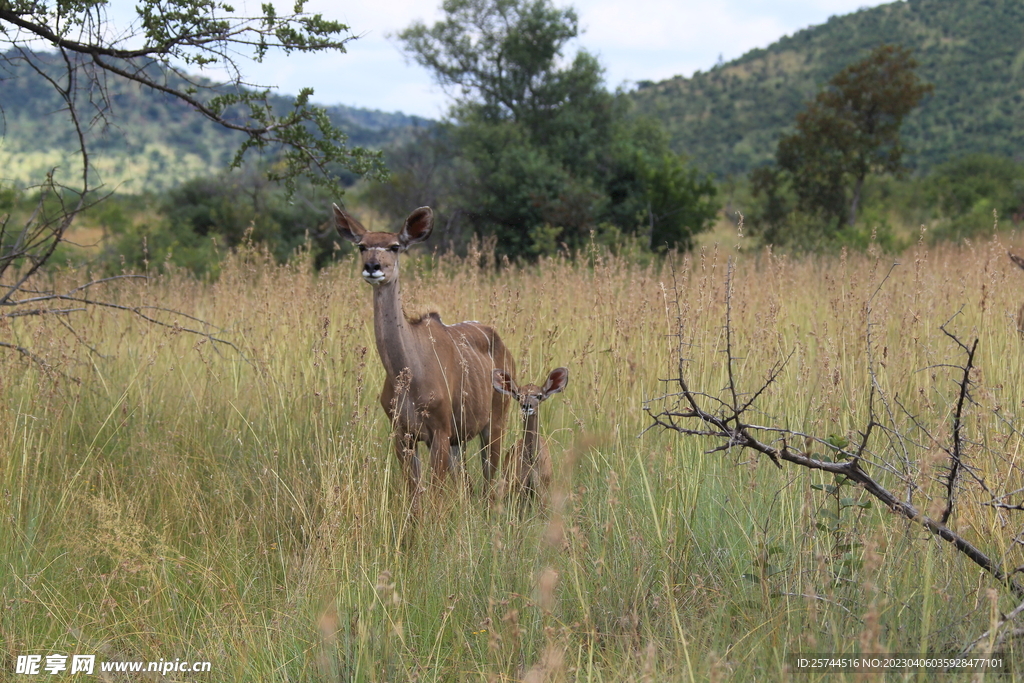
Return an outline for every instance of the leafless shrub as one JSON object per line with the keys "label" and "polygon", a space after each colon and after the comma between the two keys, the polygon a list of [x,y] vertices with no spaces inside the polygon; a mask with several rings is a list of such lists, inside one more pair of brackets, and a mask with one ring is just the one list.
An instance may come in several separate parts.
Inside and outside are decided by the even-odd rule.
{"label": "leafless shrub", "polygon": [[[1012,437],[1021,435],[1010,416],[976,401],[976,393],[983,391],[977,357],[979,338],[966,342],[952,329],[959,312],[939,327],[942,333],[953,345],[960,360],[928,367],[928,372],[947,372],[955,388],[937,415],[925,414],[897,392],[888,392],[879,380],[873,335],[878,323],[872,319],[872,305],[898,264],[894,264],[865,304],[868,390],[867,407],[862,426],[849,436],[820,435],[785,426],[785,419],[769,417],[761,406],[793,355],[777,360],[751,392],[744,388],[740,375],[744,353],[736,346],[737,331],[733,316],[733,263],[726,276],[723,345],[725,386],[716,393],[694,385],[690,378],[689,343],[683,313],[679,314],[677,375],[669,381],[675,390],[646,402],[645,410],[651,421],[649,428],[659,428],[709,441],[706,455],[747,450],[764,455],[780,468],[792,465],[833,474],[836,486],[813,486],[831,496],[843,484],[861,489],[896,514],[945,541],[985,571],[1018,600],[1024,600],[1024,588],[1013,576],[1024,568],[1010,568],[949,524],[969,488],[972,501],[1007,512],[1024,510],[1024,504],[1014,503],[1024,489],[998,494],[971,460],[983,454],[992,455],[1017,477],[1021,468],[995,451],[1010,440],[993,439],[994,446],[969,432],[970,412],[986,413]],[[1009,624],[1024,611],[1024,603],[1000,619],[993,629],[973,642],[966,650],[983,641],[1002,643],[1017,633]]]}

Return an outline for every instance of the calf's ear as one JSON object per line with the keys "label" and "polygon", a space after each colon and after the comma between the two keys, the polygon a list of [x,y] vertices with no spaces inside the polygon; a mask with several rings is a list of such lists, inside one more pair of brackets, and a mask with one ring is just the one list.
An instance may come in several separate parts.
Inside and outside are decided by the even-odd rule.
{"label": "calf's ear", "polygon": [[567,386],[568,378],[568,368],[560,367],[551,371],[542,389],[543,398],[547,398],[551,395],[562,391]]}

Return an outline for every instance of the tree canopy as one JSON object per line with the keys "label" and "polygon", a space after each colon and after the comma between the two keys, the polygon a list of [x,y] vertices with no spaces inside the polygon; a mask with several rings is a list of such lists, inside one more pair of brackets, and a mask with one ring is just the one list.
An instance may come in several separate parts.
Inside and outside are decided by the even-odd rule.
{"label": "tree canopy", "polygon": [[923,83],[915,72],[917,64],[908,49],[892,45],[882,45],[865,57],[841,70],[796,119],[796,132],[779,140],[777,164],[789,174],[801,208],[852,226],[856,221],[865,179],[869,173],[899,173],[902,169],[903,146],[899,130],[904,119],[932,89],[932,85]]}
{"label": "tree canopy", "polygon": [[[547,252],[562,244],[579,246],[604,224],[644,236],[649,247],[690,247],[694,235],[708,228],[717,211],[714,185],[669,151],[667,137],[654,121],[635,116],[628,98],[604,88],[603,70],[598,60],[584,49],[568,56],[569,43],[580,33],[574,10],[555,8],[549,0],[446,0],[443,4],[444,18],[430,27],[418,22],[399,34],[409,55],[432,72],[438,83],[450,91],[454,100],[449,121],[423,143],[448,157],[453,190],[440,198],[452,216],[465,221],[472,233],[497,236],[499,250],[513,257]],[[398,154],[410,160],[423,154]],[[409,189],[409,177],[398,180]]]}
{"label": "tree canopy", "polygon": [[446,17],[430,27],[417,22],[398,35],[418,63],[432,71],[438,83],[447,88],[457,88],[458,103],[473,106],[481,117],[491,121],[506,120],[536,122],[537,117],[563,106],[577,80],[591,81],[600,71],[587,52],[580,52],[575,63],[567,69],[557,69],[556,63],[567,43],[578,35],[578,19],[573,9],[557,9],[544,1],[498,0],[483,3],[476,0],[446,0],[442,6]]}

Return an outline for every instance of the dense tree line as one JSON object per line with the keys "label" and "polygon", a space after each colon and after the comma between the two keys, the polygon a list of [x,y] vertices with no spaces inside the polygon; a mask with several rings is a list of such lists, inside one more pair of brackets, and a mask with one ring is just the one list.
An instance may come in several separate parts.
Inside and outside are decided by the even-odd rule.
{"label": "dense tree line", "polygon": [[[398,36],[411,56],[427,68],[453,98],[449,115],[441,122],[338,110],[355,125],[384,129],[403,124],[408,132],[386,149],[390,180],[368,185],[361,198],[397,221],[414,206],[429,205],[437,211],[436,246],[460,249],[474,237],[494,236],[498,254],[527,259],[564,249],[577,250],[593,240],[613,247],[627,239],[649,251],[690,248],[717,216],[719,188],[684,157],[671,151],[667,131],[656,119],[639,113],[631,97],[605,88],[601,63],[585,50],[569,53],[580,26],[574,10],[556,8],[549,0],[446,0],[443,19],[432,26],[414,24]],[[747,190],[736,204],[759,242],[809,250],[833,244],[863,244],[866,232],[885,234],[885,212],[900,211],[910,224],[930,223],[933,235],[957,238],[992,227],[995,215],[1010,223],[1024,218],[1024,171],[1015,161],[996,155],[968,155],[904,180],[903,124],[931,89],[917,74],[915,57],[904,47],[882,46],[845,64],[805,107],[776,146],[775,164],[758,168],[738,184]],[[173,262],[199,273],[215,271],[218,254],[249,240],[261,244],[282,261],[307,244],[321,266],[345,251],[323,223],[330,200],[338,200],[337,183],[350,186],[357,176],[338,164],[326,164],[334,187],[320,191],[306,181],[294,180],[290,194],[267,180],[275,166],[249,166],[241,173],[193,179],[157,197],[121,198],[86,212],[87,220],[105,225],[108,235],[102,258],[108,270]],[[108,91],[109,104],[116,109],[122,96],[143,115],[153,106],[158,120],[177,104],[171,94],[141,100],[139,85],[129,92]],[[216,123],[197,119],[167,129],[167,135],[199,134]],[[766,62],[750,73],[788,93],[778,72]],[[24,97],[8,113],[24,118],[48,100]],[[716,71],[707,76],[742,97],[743,80]],[[29,210],[34,195],[5,192],[3,203]],[[39,89],[39,84],[20,78],[18,89]]]}
{"label": "dense tree line", "polygon": [[861,248],[873,242],[889,249],[898,250],[919,239],[922,225],[929,242],[970,238],[991,233],[996,228],[1020,228],[1024,223],[1024,164],[1003,156],[987,154],[970,154],[940,165],[929,173],[899,177],[892,175],[868,176],[864,184],[861,214],[856,226],[836,229],[834,223],[794,210],[799,200],[792,188],[768,167],[751,173],[749,183],[739,185],[733,196],[733,206],[742,213],[750,233],[760,245],[767,243],[801,251],[813,251],[841,246]]}
{"label": "dense tree line", "polygon": [[760,201],[751,215],[751,226],[768,242],[776,243],[806,239],[808,230],[827,236],[855,226],[861,207],[865,181],[870,174],[902,174],[904,149],[900,130],[905,118],[933,88],[930,84],[923,83],[916,73],[917,64],[909,50],[900,46],[882,45],[837,73],[796,118],[795,132],[780,138],[776,154],[776,165],[755,169],[749,177],[753,196]]}

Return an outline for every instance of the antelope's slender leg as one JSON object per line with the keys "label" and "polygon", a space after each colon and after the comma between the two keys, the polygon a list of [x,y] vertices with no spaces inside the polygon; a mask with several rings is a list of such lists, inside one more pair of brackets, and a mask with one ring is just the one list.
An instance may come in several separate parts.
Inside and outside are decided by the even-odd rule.
{"label": "antelope's slender leg", "polygon": [[464,464],[462,461],[462,449],[460,444],[456,443],[452,443],[449,445],[448,468],[455,476],[461,475],[465,469]]}
{"label": "antelope's slender leg", "polygon": [[412,435],[396,433],[393,438],[395,451],[405,478],[409,495],[414,508],[418,508],[418,501],[421,488],[421,466],[416,447],[416,441]]}
{"label": "antelope's slender leg", "polygon": [[451,452],[450,436],[447,434],[435,432],[432,436],[430,444],[430,464],[432,475],[432,484],[441,484],[445,479],[448,471]]}
{"label": "antelope's slender leg", "polygon": [[462,482],[468,494],[472,494],[472,486],[468,470],[463,458],[463,445],[456,442],[450,444],[449,459],[449,467],[455,477]]}
{"label": "antelope's slender leg", "polygon": [[503,431],[503,425],[493,424],[488,433],[487,457],[488,461],[485,467],[485,471],[489,473],[488,481],[492,481],[496,476],[500,476],[501,450],[501,443]]}
{"label": "antelope's slender leg", "polygon": [[[491,438],[491,429],[489,424],[480,434],[480,438],[482,470],[486,482],[490,484],[497,467],[497,462],[492,462],[493,454],[493,450]],[[499,459],[500,457],[500,444],[499,446]]]}

